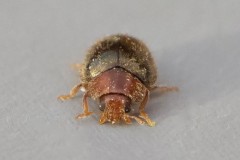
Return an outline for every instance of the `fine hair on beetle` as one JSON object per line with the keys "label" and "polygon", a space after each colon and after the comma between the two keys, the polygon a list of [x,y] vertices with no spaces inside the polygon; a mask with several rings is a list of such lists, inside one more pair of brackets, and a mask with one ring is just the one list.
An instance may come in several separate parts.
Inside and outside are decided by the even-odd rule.
{"label": "fine hair on beetle", "polygon": [[[99,123],[102,124],[106,122],[110,122],[113,124],[122,121],[130,125],[132,119],[136,120],[139,124],[145,124],[145,122],[150,126],[154,126],[155,122],[151,120],[145,111],[145,107],[148,100],[150,91],[158,89],[164,92],[169,91],[176,91],[178,87],[160,87],[155,84],[157,77],[157,70],[151,54],[146,45],[141,41],[131,36],[122,34],[117,34],[105,37],[94,44],[87,52],[85,60],[81,65],[75,65],[75,67],[80,73],[81,83],[75,86],[68,95],[59,96],[59,100],[65,100],[73,98],[80,88],[84,88],[86,91],[83,97],[83,113],[77,116],[78,119],[86,117],[94,113],[89,111],[88,102],[88,98],[99,101],[99,108],[102,112],[100,118]],[[139,103],[139,115],[135,116],[131,115],[131,108],[133,103]]]}

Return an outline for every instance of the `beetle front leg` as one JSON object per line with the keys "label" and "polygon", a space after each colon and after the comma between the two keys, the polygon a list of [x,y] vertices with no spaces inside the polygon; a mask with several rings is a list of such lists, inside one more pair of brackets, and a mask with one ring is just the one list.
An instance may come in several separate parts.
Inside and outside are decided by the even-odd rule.
{"label": "beetle front leg", "polygon": [[104,124],[107,120],[107,115],[103,112],[101,115],[100,119],[99,120],[99,124]]}
{"label": "beetle front leg", "polygon": [[77,117],[76,115],[76,119],[79,119],[84,118],[92,114],[93,114],[93,112],[89,112],[88,99],[87,101],[88,95],[88,93],[85,93],[83,97],[83,113],[78,115]]}
{"label": "beetle front leg", "polygon": [[146,120],[147,124],[152,127],[155,126],[155,122],[151,120],[145,111],[146,110],[144,110],[148,100],[149,96],[149,91],[146,91],[145,97],[144,98],[140,105],[139,110],[140,114],[139,117],[144,118],[142,119]]}
{"label": "beetle front leg", "polygon": [[76,95],[82,87],[85,87],[85,84],[81,83],[77,85],[76,85],[73,87],[68,95],[62,95],[57,98],[62,101],[63,101],[71,99],[76,96]]}
{"label": "beetle front leg", "polygon": [[152,91],[153,91],[157,90],[161,92],[162,93],[168,92],[171,91],[179,91],[179,88],[174,86],[154,86],[149,89]]}
{"label": "beetle front leg", "polygon": [[145,123],[143,120],[135,116],[129,116],[129,118],[136,120],[140,125],[144,125]]}

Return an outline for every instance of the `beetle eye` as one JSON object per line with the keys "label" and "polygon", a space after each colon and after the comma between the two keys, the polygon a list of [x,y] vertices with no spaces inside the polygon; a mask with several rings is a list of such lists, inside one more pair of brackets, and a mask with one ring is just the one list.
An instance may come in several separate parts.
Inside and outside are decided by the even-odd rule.
{"label": "beetle eye", "polygon": [[104,111],[105,107],[105,103],[104,102],[100,102],[99,107],[100,110],[103,111]]}
{"label": "beetle eye", "polygon": [[129,113],[131,110],[131,108],[129,107],[125,107],[125,113]]}

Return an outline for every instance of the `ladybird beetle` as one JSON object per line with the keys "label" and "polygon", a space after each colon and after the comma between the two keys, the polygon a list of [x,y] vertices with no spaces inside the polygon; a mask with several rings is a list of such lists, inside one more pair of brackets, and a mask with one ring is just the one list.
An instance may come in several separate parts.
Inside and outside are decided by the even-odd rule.
{"label": "ladybird beetle", "polygon": [[[70,99],[76,96],[77,92],[81,89],[85,90],[85,94],[83,96],[83,113],[79,115],[75,118],[80,119],[86,117],[94,113],[89,111],[88,100],[89,97],[99,102],[99,108],[102,112],[99,121],[100,125],[106,122],[110,122],[113,124],[122,121],[130,125],[132,119],[136,120],[139,124],[144,124],[146,123],[150,126],[154,126],[155,122],[151,120],[145,111],[145,107],[149,97],[150,91],[157,89],[162,92],[173,91],[177,91],[178,87],[156,86],[155,84],[157,76],[156,66],[149,50],[143,42],[131,36],[120,34],[108,36],[96,42],[87,52],[85,60],[83,64],[77,64],[73,66],[80,72],[81,83],[73,87],[68,95],[62,95],[57,98],[63,101]],[[139,115],[135,116],[130,114],[131,107],[133,103],[139,103]]]}

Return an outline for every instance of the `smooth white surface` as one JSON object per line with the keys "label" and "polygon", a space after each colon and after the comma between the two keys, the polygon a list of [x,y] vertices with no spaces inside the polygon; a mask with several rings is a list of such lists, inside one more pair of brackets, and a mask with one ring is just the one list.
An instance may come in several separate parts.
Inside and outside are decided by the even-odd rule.
{"label": "smooth white surface", "polygon": [[[240,84],[240,1],[236,0],[191,1],[186,0],[136,1],[119,1],[107,0],[103,1],[45,0],[38,1],[18,0],[0,0],[0,7],[0,139],[0,160],[6,160],[46,159],[71,160],[139,159],[173,160],[177,159],[192,160],[235,160],[240,158]],[[170,93],[160,96],[153,94],[148,104],[147,111],[153,120],[157,122],[156,127],[140,126],[135,123],[131,125],[97,125],[98,116],[96,115],[80,121],[75,121],[74,116],[81,112],[81,94],[73,100],[60,104],[55,98],[60,94],[67,93],[73,86],[79,82],[79,78],[75,72],[70,69],[71,64],[83,61],[86,49],[97,39],[106,35],[119,32],[133,35],[145,41],[153,52],[159,71],[159,84],[176,85],[182,90],[178,93]],[[98,107],[91,101],[92,110],[97,111]]]}

